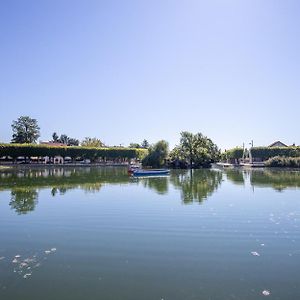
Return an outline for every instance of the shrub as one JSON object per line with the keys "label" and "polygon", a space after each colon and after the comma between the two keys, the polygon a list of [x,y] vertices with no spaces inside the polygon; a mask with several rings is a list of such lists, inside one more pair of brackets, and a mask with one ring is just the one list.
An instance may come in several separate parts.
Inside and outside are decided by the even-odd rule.
{"label": "shrub", "polygon": [[300,168],[300,157],[287,157],[277,156],[269,159],[265,162],[265,166],[270,167],[283,167],[296,168]]}

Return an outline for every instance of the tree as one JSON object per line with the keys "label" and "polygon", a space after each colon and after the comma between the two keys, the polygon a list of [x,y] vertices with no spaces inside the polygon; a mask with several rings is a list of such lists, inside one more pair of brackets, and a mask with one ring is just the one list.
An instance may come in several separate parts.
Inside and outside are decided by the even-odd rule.
{"label": "tree", "polygon": [[181,132],[180,145],[175,147],[172,151],[170,155],[171,159],[185,162],[192,168],[204,167],[208,167],[214,162],[218,160],[220,156],[220,151],[216,145],[212,141],[212,140],[207,137],[202,135],[201,133],[193,134],[189,132]]}
{"label": "tree", "polygon": [[68,146],[78,146],[79,144],[79,140],[74,138],[72,138],[68,136],[65,134],[61,134],[60,137],[58,136],[56,132],[55,131],[52,135],[52,141],[56,143],[62,143]]}
{"label": "tree", "polygon": [[40,129],[37,123],[37,119],[33,119],[28,116],[22,116],[17,119],[17,121],[13,121],[12,126],[13,133],[12,138],[12,143],[36,143],[37,140],[40,136]]}
{"label": "tree", "polygon": [[59,142],[59,137],[55,131],[52,135],[52,138],[53,142]]}
{"label": "tree", "polygon": [[146,166],[156,167],[160,167],[164,165],[168,156],[169,151],[168,148],[168,144],[169,143],[164,140],[162,140],[149,147],[148,151],[148,155],[143,159],[142,164]]}
{"label": "tree", "polygon": [[130,143],[129,148],[141,148],[140,144],[136,143]]}
{"label": "tree", "polygon": [[68,137],[67,145],[70,146],[79,146],[79,140],[77,139]]}
{"label": "tree", "polygon": [[95,136],[94,138],[89,137],[85,137],[85,139],[81,142],[81,146],[88,147],[96,147],[101,148],[99,147],[104,147],[104,143],[99,139],[98,140]]}
{"label": "tree", "polygon": [[145,138],[141,144],[141,147],[145,149],[148,149],[149,147],[149,143]]}

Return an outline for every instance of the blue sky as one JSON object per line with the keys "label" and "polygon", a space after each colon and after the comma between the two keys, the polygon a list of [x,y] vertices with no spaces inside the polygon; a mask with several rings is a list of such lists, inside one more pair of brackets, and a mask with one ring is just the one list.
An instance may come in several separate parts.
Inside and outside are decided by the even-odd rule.
{"label": "blue sky", "polygon": [[131,142],[140,142],[145,138],[152,142],[162,139],[168,140],[171,146],[178,143],[180,131],[201,132],[210,137],[223,149],[254,141],[254,145],[265,145],[277,140],[292,144],[300,144],[298,120],[300,108],[300,1],[236,1],[164,0],[138,1],[62,0],[26,1],[2,0],[0,6],[0,140],[7,143],[11,138],[11,123],[21,115],[28,115],[37,119],[41,128],[41,140],[49,140],[54,131],[81,139],[87,136],[98,137],[109,145],[127,145]]}

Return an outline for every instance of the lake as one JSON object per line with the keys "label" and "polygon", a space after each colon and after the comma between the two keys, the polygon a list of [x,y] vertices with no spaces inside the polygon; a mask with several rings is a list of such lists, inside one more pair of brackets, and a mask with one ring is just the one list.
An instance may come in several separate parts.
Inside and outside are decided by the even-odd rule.
{"label": "lake", "polygon": [[142,299],[172,300],[181,299],[242,299],[300,299],[300,171],[252,170],[172,170],[169,177],[134,178],[127,176],[127,168],[101,167],[54,168],[1,170],[0,178],[0,299],[16,300],[81,299],[129,300]]}

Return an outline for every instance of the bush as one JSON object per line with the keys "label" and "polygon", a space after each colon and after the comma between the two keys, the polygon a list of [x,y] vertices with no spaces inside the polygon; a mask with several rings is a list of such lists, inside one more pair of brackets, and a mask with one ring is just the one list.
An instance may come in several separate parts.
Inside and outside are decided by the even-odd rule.
{"label": "bush", "polygon": [[266,167],[281,167],[296,168],[300,168],[300,157],[287,157],[278,156],[271,158],[266,161],[265,164]]}

